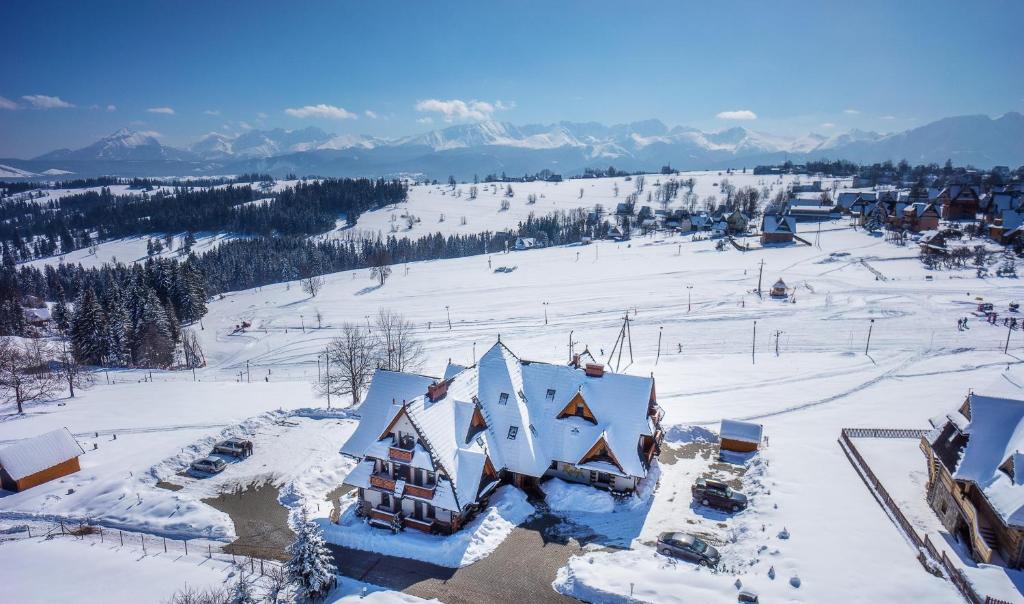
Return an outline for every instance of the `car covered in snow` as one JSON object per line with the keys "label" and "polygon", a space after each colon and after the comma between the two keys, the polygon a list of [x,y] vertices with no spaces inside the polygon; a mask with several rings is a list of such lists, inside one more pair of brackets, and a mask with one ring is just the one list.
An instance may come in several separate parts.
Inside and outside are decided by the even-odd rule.
{"label": "car covered in snow", "polygon": [[227,464],[222,460],[217,458],[207,457],[195,461],[190,464],[190,471],[193,473],[207,475],[217,474],[224,470]]}
{"label": "car covered in snow", "polygon": [[253,443],[248,440],[236,437],[232,437],[216,443],[213,448],[213,453],[217,453],[229,455],[236,457],[247,457],[251,455],[253,451]]}
{"label": "car covered in snow", "polygon": [[702,566],[714,567],[719,564],[721,557],[717,549],[695,535],[682,532],[665,532],[660,535],[657,541],[657,551],[663,555],[692,561]]}
{"label": "car covered in snow", "polygon": [[710,479],[698,478],[691,488],[693,498],[702,505],[736,513],[748,507],[748,498],[743,494],[733,489],[724,482]]}

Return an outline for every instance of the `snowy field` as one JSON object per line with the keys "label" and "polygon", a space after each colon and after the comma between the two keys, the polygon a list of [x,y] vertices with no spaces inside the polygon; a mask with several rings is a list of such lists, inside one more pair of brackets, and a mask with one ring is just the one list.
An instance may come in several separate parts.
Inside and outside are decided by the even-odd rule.
{"label": "snowy field", "polygon": [[[552,497],[554,510],[614,549],[588,552],[569,561],[556,580],[557,590],[593,601],[639,601],[664,602],[735,602],[737,580],[767,601],[809,602],[961,601],[951,585],[927,574],[851,467],[836,442],[841,427],[927,427],[927,419],[958,405],[969,388],[981,393],[996,381],[1019,391],[1024,335],[1011,333],[1010,355],[1002,354],[1007,332],[971,315],[979,296],[1001,311],[1024,294],[1016,279],[976,279],[972,270],[926,272],[912,247],[895,247],[843,223],[823,224],[819,247],[798,245],[743,252],[682,236],[664,236],[396,266],[387,284],[378,288],[366,270],[328,275],[324,291],[311,300],[295,282],[228,294],[212,303],[200,336],[210,367],[196,373],[154,372],[150,383],[145,372],[116,372],[73,400],[30,407],[25,416],[3,415],[0,441],[11,441],[66,425],[86,447],[82,472],[22,494],[0,497],[0,521],[86,515],[155,532],[203,535],[228,542],[234,535],[228,517],[200,502],[217,491],[272,477],[288,507],[302,505],[314,513],[348,468],[336,452],[353,424],[341,416],[305,417],[290,410],[326,405],[309,386],[317,374],[316,358],[344,322],[365,322],[385,306],[415,322],[428,354],[423,372],[439,375],[448,359],[469,364],[499,337],[522,358],[560,362],[568,360],[570,335],[578,352],[585,345],[605,362],[628,310],[632,343],[618,370],[639,375],[654,373],[672,458],[659,464],[660,482],[635,502],[591,501],[587,515],[574,515],[566,501],[591,495],[563,489]],[[720,418],[749,418],[763,423],[771,444],[760,457],[730,469],[701,452],[714,444]],[[185,463],[227,430],[254,435],[257,453],[208,483],[176,475]],[[754,497],[750,509],[731,518],[692,505],[688,489],[694,478],[708,473],[732,473]],[[698,530],[723,551],[723,572],[712,573],[656,555],[652,544],[660,531]],[[765,289],[781,276],[795,293],[795,302],[762,298],[754,293],[762,260]],[[184,486],[179,492],[156,488],[157,479]],[[970,330],[957,331],[957,318],[971,316]],[[388,224],[387,211],[363,216]],[[243,319],[253,326],[241,333],[231,333]],[[331,506],[321,504],[318,518],[326,518]],[[275,424],[282,415],[298,426]],[[457,228],[457,216],[444,223]]]}

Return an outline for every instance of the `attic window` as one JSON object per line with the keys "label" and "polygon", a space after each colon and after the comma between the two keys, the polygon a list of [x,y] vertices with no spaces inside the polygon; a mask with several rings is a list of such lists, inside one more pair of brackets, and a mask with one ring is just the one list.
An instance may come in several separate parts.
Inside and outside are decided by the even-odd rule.
{"label": "attic window", "polygon": [[509,397],[508,393],[506,393],[502,392],[499,397],[499,404],[504,405],[506,405]]}
{"label": "attic window", "polygon": [[484,447],[484,441],[482,437],[483,436],[477,436],[475,440],[477,444],[481,447]]}
{"label": "attic window", "polygon": [[510,426],[508,432],[507,438],[510,440],[515,440],[518,432],[518,426]]}
{"label": "attic window", "polygon": [[547,389],[546,394],[546,399],[553,402],[556,392],[554,389]]}
{"label": "attic window", "polygon": [[537,432],[533,424],[531,423],[529,426],[530,432],[535,436],[537,436]]}

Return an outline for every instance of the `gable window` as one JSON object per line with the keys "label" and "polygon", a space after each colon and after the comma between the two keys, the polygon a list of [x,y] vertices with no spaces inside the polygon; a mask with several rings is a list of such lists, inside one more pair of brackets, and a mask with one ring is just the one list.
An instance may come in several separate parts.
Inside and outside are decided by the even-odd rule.
{"label": "gable window", "polygon": [[499,397],[499,404],[503,405],[507,404],[509,395],[506,393],[502,392]]}
{"label": "gable window", "polygon": [[553,401],[556,393],[557,392],[553,389],[547,389],[546,394],[546,399],[549,401]]}
{"label": "gable window", "polygon": [[507,438],[510,440],[515,440],[518,432],[518,426],[510,426],[508,432]]}

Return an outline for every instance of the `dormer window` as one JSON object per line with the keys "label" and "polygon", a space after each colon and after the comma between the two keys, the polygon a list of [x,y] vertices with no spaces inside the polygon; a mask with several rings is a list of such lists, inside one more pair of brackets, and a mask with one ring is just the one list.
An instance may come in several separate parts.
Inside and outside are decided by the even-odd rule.
{"label": "dormer window", "polygon": [[546,399],[549,401],[553,401],[555,397],[556,391],[553,389],[547,389],[546,394]]}
{"label": "dormer window", "polygon": [[518,430],[518,426],[510,426],[508,431],[507,438],[510,440],[515,440],[517,436]]}
{"label": "dormer window", "polygon": [[506,393],[502,392],[499,397],[499,404],[503,405],[507,405],[509,395]]}
{"label": "dormer window", "polygon": [[537,434],[537,431],[533,424],[531,423],[529,426],[530,431],[536,438]]}

